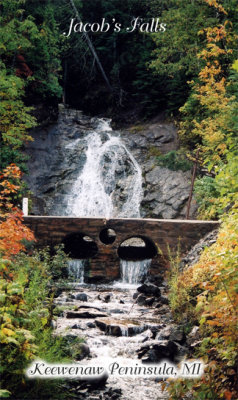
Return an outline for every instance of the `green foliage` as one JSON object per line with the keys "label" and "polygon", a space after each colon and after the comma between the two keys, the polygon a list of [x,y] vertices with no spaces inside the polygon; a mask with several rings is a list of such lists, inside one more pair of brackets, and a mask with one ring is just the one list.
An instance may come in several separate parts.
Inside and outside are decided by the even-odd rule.
{"label": "green foliage", "polygon": [[27,55],[27,61],[33,72],[33,74],[28,92],[29,95],[40,96],[40,98],[48,101],[52,98],[60,99],[62,92],[62,88],[59,82],[61,70],[60,49],[61,40],[57,22],[55,18],[56,8],[51,1],[45,0],[43,6],[41,2],[28,0],[26,6],[26,12],[33,17],[39,31],[32,41],[33,48]]}
{"label": "green foliage", "polygon": [[192,165],[191,161],[188,160],[185,155],[183,151],[177,151],[173,150],[164,155],[159,155],[161,156],[157,157],[157,161],[158,165],[162,166],[174,171],[180,170],[185,172],[186,171],[191,170]]}
{"label": "green foliage", "polygon": [[195,197],[197,202],[199,206],[199,212],[203,217],[204,219],[205,215],[210,219],[216,218],[220,215],[221,215],[223,210],[222,209],[218,210],[214,210],[214,202],[218,199],[219,195],[218,188],[217,190],[215,179],[211,177],[207,176],[205,176],[200,178],[196,179],[194,188],[195,190]]}
{"label": "green foliage", "polygon": [[51,325],[53,313],[53,293],[57,284],[55,280],[59,276],[67,257],[63,254],[60,248],[52,258],[47,249],[39,252],[35,252],[30,256],[26,254],[19,254],[12,262],[1,259],[0,303],[1,317],[0,326],[1,354],[2,359],[1,366],[1,383],[4,390],[8,390],[15,396],[22,391],[26,397],[32,392],[38,398],[44,398],[46,392],[50,398],[57,398],[59,391],[55,382],[35,381],[29,384],[24,375],[24,370],[34,358],[43,359],[49,362],[69,362],[72,358],[72,354],[80,351],[79,346],[81,339],[74,341],[71,348],[66,338],[53,336]]}
{"label": "green foliage", "polygon": [[23,143],[33,139],[29,136],[26,131],[36,125],[35,120],[30,114],[31,108],[25,106],[22,100],[24,84],[23,80],[18,77],[8,74],[5,66],[1,63],[0,80],[0,97],[1,95],[0,114],[1,120],[0,124],[1,140],[8,146],[14,150],[20,148],[23,144]]}

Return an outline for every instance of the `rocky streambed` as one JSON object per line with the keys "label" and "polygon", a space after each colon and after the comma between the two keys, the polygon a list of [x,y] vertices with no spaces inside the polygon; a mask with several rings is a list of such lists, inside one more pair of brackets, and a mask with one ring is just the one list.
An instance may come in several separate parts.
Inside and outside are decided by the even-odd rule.
{"label": "rocky streambed", "polygon": [[[186,354],[194,338],[186,338],[182,327],[173,323],[168,303],[165,286],[158,286],[148,283],[137,288],[129,285],[125,288],[104,286],[83,285],[62,293],[55,301],[55,309],[58,315],[55,328],[56,334],[66,336],[69,341],[79,337],[85,340],[80,346],[80,351],[75,357],[75,361],[84,364],[106,367],[116,362],[120,365],[130,365],[137,362],[145,365],[149,363],[158,363],[164,360],[178,364]],[[153,377],[129,376],[120,376],[109,373],[93,380],[75,380],[67,381],[66,387],[76,395],[78,399],[120,399],[124,400],[135,399],[168,399],[167,393],[162,391],[161,384],[161,378]]]}

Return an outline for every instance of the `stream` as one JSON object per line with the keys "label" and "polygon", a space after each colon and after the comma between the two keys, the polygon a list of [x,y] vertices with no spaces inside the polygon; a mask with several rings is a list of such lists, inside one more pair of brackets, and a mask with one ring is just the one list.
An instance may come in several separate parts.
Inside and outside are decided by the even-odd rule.
{"label": "stream", "polygon": [[[121,285],[117,284],[113,286],[91,286],[82,285],[67,292],[62,293],[55,301],[55,305],[67,307],[63,316],[58,317],[56,327],[56,334],[85,338],[90,353],[86,359],[82,360],[82,364],[89,363],[96,366],[108,366],[114,362],[127,366],[134,362],[139,361],[138,354],[149,346],[157,345],[162,337],[167,325],[171,323],[171,317],[168,306],[163,306],[162,314],[157,306],[150,307],[137,304],[133,298],[136,289],[136,285]],[[118,394],[118,398],[125,400],[137,399],[142,400],[168,399],[166,392],[162,392],[158,378],[147,378],[137,376],[131,377],[120,377],[110,374],[105,388],[111,388],[111,393]],[[98,389],[93,387],[93,400],[103,398],[104,388]],[[82,398],[90,399],[90,385],[84,389]],[[164,294],[164,287],[160,287],[161,293]],[[76,300],[80,297],[88,301]],[[76,394],[81,394],[80,389]]]}
{"label": "stream", "polygon": [[[84,280],[84,267],[87,260],[72,259],[69,263],[69,274],[74,283],[70,290],[61,294],[55,301],[55,305],[64,309],[58,318],[56,324],[56,334],[71,337],[81,337],[85,339],[85,356],[82,362],[102,366],[106,366],[114,362],[124,365],[139,362],[157,361],[153,354],[158,352],[158,342],[165,349],[164,356],[170,356],[167,344],[160,335],[171,321],[171,317],[165,292],[165,288],[162,283],[157,296],[142,297],[136,289],[146,277],[152,260],[132,261],[120,260],[121,280],[110,286],[100,285],[85,285]],[[81,217],[111,217],[136,218],[140,217],[140,206],[143,196],[141,168],[137,162],[121,140],[118,134],[112,131],[109,120],[97,119],[95,130],[90,130],[86,138],[87,144],[86,159],[84,167],[75,181],[70,191],[67,192],[65,215]],[[145,400],[168,399],[166,393],[161,390],[160,379],[153,377],[146,378],[142,376],[130,377],[126,376],[120,377],[109,373],[105,387],[100,388],[98,383],[90,393],[90,385],[85,387],[81,385],[76,389],[77,398],[85,398],[93,400],[100,399]],[[76,146],[78,138],[73,140],[70,146]],[[159,303],[161,294],[164,300],[163,304]],[[136,242],[131,245],[137,246]]]}

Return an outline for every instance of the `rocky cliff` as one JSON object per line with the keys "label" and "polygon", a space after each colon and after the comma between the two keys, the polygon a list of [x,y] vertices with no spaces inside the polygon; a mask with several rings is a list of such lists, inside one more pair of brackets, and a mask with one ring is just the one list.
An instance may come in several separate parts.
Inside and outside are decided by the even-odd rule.
{"label": "rocky cliff", "polygon": [[[66,215],[67,197],[76,179],[84,167],[86,159],[87,141],[88,134],[97,127],[98,119],[85,116],[80,111],[60,108],[58,121],[56,123],[35,129],[32,133],[34,141],[28,145],[26,151],[30,158],[28,163],[29,173],[25,178],[32,193],[32,214],[50,215]],[[173,124],[153,120],[152,123],[131,128],[120,131],[114,131],[113,135],[119,135],[126,146],[138,162],[142,170],[144,196],[141,205],[141,213],[142,217],[165,218],[183,218],[185,215],[191,180],[191,172],[173,171],[163,167],[159,167],[156,162],[156,156],[178,148],[177,130]],[[117,172],[117,178],[113,196],[119,210],[125,198],[130,178],[125,175],[125,164],[123,168],[119,166]],[[104,160],[106,169],[110,168],[108,160]],[[192,214],[197,208],[193,205]],[[103,132],[100,140],[104,141]]]}

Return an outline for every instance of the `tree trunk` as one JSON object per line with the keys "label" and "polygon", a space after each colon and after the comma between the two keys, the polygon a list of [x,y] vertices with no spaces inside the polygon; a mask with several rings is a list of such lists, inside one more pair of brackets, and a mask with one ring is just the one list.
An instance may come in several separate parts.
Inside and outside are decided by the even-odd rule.
{"label": "tree trunk", "polygon": [[[87,33],[85,32],[83,32],[83,34],[93,55],[101,72],[104,79],[110,91],[112,92],[113,90],[111,86],[108,78],[99,59],[95,49]],[[83,22],[82,21],[76,7],[74,3],[74,0],[70,0],[70,3],[72,7],[79,22]]]}

